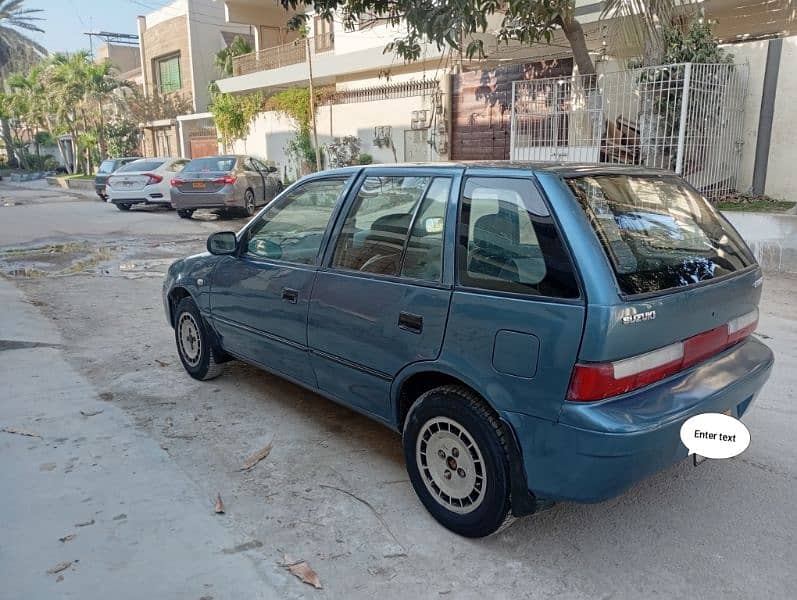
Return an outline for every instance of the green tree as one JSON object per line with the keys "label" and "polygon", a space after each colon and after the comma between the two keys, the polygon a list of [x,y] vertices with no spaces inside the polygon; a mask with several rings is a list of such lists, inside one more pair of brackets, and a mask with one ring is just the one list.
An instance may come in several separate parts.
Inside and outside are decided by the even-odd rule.
{"label": "green tree", "polygon": [[[5,90],[4,79],[9,72],[31,65],[47,54],[46,50],[42,45],[28,37],[24,32],[44,32],[38,24],[42,19],[39,15],[43,10],[26,8],[24,0],[0,0],[0,90]],[[10,166],[18,166],[13,150],[13,142],[9,122],[4,116],[0,115],[0,127],[2,131],[2,137],[7,149]]]}
{"label": "green tree", "polygon": [[[439,48],[450,47],[471,59],[484,57],[484,42],[473,35],[494,30],[495,14],[499,22],[494,34],[501,43],[513,40],[526,44],[551,41],[556,30],[561,29],[571,47],[580,74],[590,75],[595,73],[595,67],[589,52],[582,26],[574,16],[575,0],[280,0],[284,8],[293,10],[311,7],[320,16],[331,19],[336,13],[346,28],[354,29],[364,14],[384,20],[393,25],[402,25],[405,33],[388,44],[386,49],[411,62],[421,57],[423,41],[433,44]],[[647,39],[653,36],[660,41],[662,24],[670,23],[675,7],[682,4],[673,0],[605,0],[601,17],[614,19],[621,24],[625,36]],[[306,15],[300,13],[291,18],[291,25],[296,28],[306,20]]]}
{"label": "green tree", "polygon": [[226,152],[234,141],[242,139],[248,135],[252,122],[262,109],[263,99],[260,93],[238,96],[227,93],[219,93],[214,96],[210,105],[210,110],[213,116],[214,123],[220,135]]}
{"label": "green tree", "polygon": [[215,57],[215,65],[223,77],[233,75],[233,58],[237,56],[248,54],[254,51],[251,45],[247,40],[240,36],[235,36],[230,45],[218,51]]}

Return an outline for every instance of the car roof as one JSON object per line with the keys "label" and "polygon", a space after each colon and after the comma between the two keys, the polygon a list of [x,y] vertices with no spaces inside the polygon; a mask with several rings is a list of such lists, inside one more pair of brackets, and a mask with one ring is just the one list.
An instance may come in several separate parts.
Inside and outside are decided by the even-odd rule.
{"label": "car roof", "polygon": [[467,170],[498,169],[505,170],[515,170],[529,172],[549,172],[564,177],[570,177],[601,174],[650,175],[674,175],[671,171],[631,165],[607,164],[553,163],[525,161],[495,160],[497,161],[444,161],[440,162],[377,164],[355,167],[346,167],[324,171],[327,174],[339,173],[343,174],[362,169],[366,171],[373,170],[417,168],[428,169],[448,169],[457,168]]}

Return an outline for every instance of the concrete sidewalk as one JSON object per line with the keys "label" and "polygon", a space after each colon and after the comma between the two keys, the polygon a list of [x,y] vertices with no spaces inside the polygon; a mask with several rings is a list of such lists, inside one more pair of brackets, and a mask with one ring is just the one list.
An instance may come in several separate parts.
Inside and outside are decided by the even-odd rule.
{"label": "concrete sidewalk", "polygon": [[723,213],[739,232],[750,247],[763,270],[770,273],[797,273],[797,215],[791,214],[775,214],[726,211]]}
{"label": "concrete sidewalk", "polygon": [[[96,397],[93,387],[64,361],[57,331],[12,285],[0,279],[0,498],[0,595],[4,598],[79,598],[83,600],[112,598],[225,599],[285,598],[293,595],[285,590],[287,578],[274,565],[261,562],[246,550],[261,545],[233,531],[226,516],[213,514],[213,499],[202,494],[154,440],[140,432],[121,409]],[[72,564],[56,574],[47,572],[68,561]],[[9,429],[32,433],[36,438],[14,433]],[[75,536],[66,542],[58,539]]]}

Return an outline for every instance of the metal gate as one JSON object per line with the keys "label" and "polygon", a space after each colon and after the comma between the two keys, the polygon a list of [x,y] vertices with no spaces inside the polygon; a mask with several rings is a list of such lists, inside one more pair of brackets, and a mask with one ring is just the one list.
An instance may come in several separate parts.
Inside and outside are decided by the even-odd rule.
{"label": "metal gate", "polygon": [[641,165],[670,170],[680,174],[708,196],[720,196],[735,191],[743,141],[743,113],[748,77],[748,65],[682,63],[588,76],[578,75],[529,81],[518,81],[513,84],[511,126],[511,158],[517,160]]}
{"label": "metal gate", "polygon": [[510,158],[510,116],[514,82],[562,75],[569,76],[573,67],[572,59],[566,58],[533,63],[509,65],[496,68],[467,71],[454,76],[452,83],[452,125],[450,151],[450,160],[504,160]]}

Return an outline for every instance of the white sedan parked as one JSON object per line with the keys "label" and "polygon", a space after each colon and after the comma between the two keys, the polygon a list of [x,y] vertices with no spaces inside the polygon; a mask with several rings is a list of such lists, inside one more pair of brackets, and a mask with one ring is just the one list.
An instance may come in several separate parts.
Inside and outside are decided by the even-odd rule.
{"label": "white sedan parked", "polygon": [[170,192],[170,182],[174,175],[182,170],[189,160],[178,158],[145,158],[128,163],[116,171],[108,180],[105,188],[110,202],[114,203],[119,210],[126,211],[136,204],[151,204],[171,207]]}

